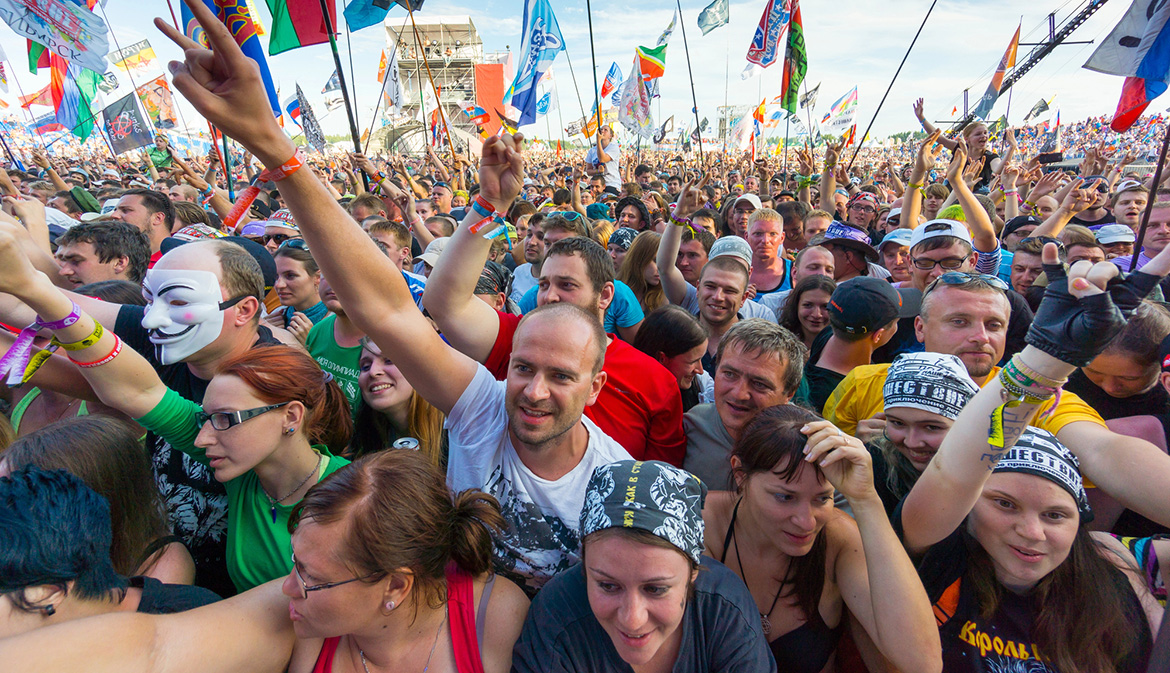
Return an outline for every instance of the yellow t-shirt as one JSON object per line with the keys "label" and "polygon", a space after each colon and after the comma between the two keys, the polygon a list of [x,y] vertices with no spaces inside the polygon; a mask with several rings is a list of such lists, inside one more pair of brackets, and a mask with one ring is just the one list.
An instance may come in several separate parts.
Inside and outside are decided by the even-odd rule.
{"label": "yellow t-shirt", "polygon": [[[859,420],[867,419],[884,410],[883,388],[889,364],[879,364],[855,367],[834,390],[826,402],[823,411],[823,416],[846,433],[855,434]],[[1051,414],[1045,415],[1055,399],[1046,401],[1041,405],[1037,416],[1031,425],[1055,434],[1071,423],[1079,421],[1090,421],[1105,427],[1104,421],[1098,413],[1075,394],[1063,391],[1059,399],[1059,403]],[[991,381],[998,375],[999,370],[996,366],[985,381]]]}

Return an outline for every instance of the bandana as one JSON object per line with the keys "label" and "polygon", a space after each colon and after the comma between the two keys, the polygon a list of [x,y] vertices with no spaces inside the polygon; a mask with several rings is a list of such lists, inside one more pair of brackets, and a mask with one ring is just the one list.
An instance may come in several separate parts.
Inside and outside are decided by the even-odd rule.
{"label": "bandana", "polygon": [[874,194],[867,192],[860,192],[851,198],[850,198],[846,207],[851,207],[855,204],[861,202],[867,203],[875,208],[875,210],[880,206],[877,198]]}
{"label": "bandana", "polygon": [[925,352],[902,355],[889,367],[883,389],[884,408],[913,408],[937,414],[952,420],[956,419],[964,406],[979,390],[959,358],[955,355]]}
{"label": "bandana", "polygon": [[1079,462],[1075,455],[1067,448],[1051,433],[1034,427],[1028,427],[1014,445],[1001,458],[994,469],[996,473],[1002,472],[1025,473],[1045,478],[1059,485],[1071,495],[1076,503],[1083,523],[1091,521],[1093,517],[1087,498],[1079,468]]}
{"label": "bandana", "polygon": [[629,227],[621,227],[611,234],[608,241],[608,245],[616,245],[624,251],[628,251],[634,239],[639,232]]}
{"label": "bandana", "polygon": [[706,494],[706,487],[696,476],[663,462],[626,460],[595,468],[587,487],[580,522],[582,539],[594,532],[616,527],[645,530],[669,542],[698,564],[704,549],[704,524],[701,513]]}
{"label": "bandana", "polygon": [[495,295],[505,291],[508,281],[508,271],[501,265],[488,259],[477,282],[474,292],[475,295],[488,294]]}

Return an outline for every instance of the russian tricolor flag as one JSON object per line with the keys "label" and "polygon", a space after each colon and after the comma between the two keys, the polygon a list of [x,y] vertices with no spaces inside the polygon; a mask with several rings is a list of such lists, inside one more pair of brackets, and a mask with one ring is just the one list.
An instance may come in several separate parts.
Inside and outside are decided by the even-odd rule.
{"label": "russian tricolor flag", "polygon": [[301,115],[301,111],[299,98],[295,95],[288,97],[284,103],[283,108],[285,112],[293,122],[299,126],[300,124],[299,119]]}
{"label": "russian tricolor flag", "polygon": [[1127,130],[1142,114],[1150,102],[1165,92],[1170,84],[1170,3],[1158,3],[1151,13],[1147,15],[1148,3],[1136,1],[1084,65],[1086,69],[1126,77],[1121,95],[1111,126],[1114,131],[1121,132]]}

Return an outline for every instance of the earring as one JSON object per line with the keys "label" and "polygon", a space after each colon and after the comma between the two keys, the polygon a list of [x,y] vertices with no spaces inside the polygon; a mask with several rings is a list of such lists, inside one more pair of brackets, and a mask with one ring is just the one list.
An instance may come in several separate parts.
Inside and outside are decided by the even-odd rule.
{"label": "earring", "polygon": [[55,606],[52,604],[48,604],[42,608],[42,609],[46,617],[54,616],[55,612]]}
{"label": "earring", "polygon": [[294,433],[296,429],[290,427],[285,430],[286,434],[290,435]]}
{"label": "earring", "polygon": [[388,611],[392,611],[396,608],[394,601],[389,601],[386,603],[386,607]]}

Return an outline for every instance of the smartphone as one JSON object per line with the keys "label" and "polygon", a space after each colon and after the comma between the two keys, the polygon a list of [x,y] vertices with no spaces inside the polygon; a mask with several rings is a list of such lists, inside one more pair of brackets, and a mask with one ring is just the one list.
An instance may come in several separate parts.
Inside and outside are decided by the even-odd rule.
{"label": "smartphone", "polygon": [[1048,153],[1042,153],[1038,155],[1037,160],[1042,165],[1057,163],[1063,161],[1063,152],[1050,152]]}

